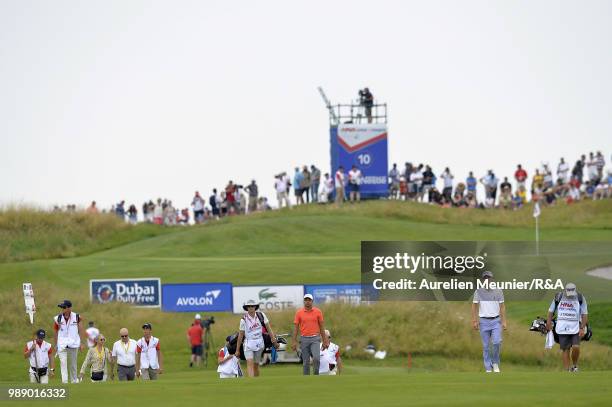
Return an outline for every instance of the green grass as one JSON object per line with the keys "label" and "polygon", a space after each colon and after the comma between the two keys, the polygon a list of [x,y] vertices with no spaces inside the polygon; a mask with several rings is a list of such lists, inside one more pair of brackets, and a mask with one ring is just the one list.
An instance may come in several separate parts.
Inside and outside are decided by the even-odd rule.
{"label": "green grass", "polygon": [[17,261],[50,258],[75,257],[115,247],[134,241],[144,239],[166,233],[173,230],[150,225],[141,225],[133,227],[119,220],[116,216],[109,214],[90,214],[82,212],[71,213],[49,212],[35,208],[23,207],[0,208],[0,262]]}
{"label": "green grass", "polygon": [[[609,384],[609,372],[582,372],[571,375],[567,373],[516,371],[498,374],[443,372],[434,374],[413,372],[405,368],[354,367],[347,369],[347,375],[331,377],[303,377],[299,375],[299,367],[275,366],[263,369],[261,378],[255,379],[233,379],[219,380],[213,373],[190,372],[163,375],[158,382],[112,383],[101,384],[85,383],[69,386],[69,397],[62,405],[81,405],[86,400],[98,400],[107,405],[123,405],[127,404],[177,406],[193,405],[278,406],[310,406],[319,404],[339,406],[403,406],[407,405],[430,406],[460,406],[491,405],[502,406],[535,405],[566,400],[574,406],[607,406],[612,398],[612,388]],[[39,402],[20,402],[19,405],[39,405]]]}
{"label": "green grass", "polygon": [[[38,260],[0,263],[0,304],[4,312],[0,325],[0,382],[23,381],[25,363],[20,351],[33,331],[23,311],[21,282],[32,281],[37,297],[37,325],[50,330],[58,301],[69,297],[86,320],[93,319],[112,342],[121,326],[128,326],[133,337],[139,337],[141,322],[150,321],[163,343],[167,372],[159,383],[138,383],[120,388],[115,384],[95,387],[88,383],[72,388],[71,403],[103,396],[105,402],[118,402],[130,397],[153,404],[178,405],[196,401],[244,403],[245,398],[257,389],[270,396],[266,404],[305,404],[305,400],[295,395],[311,393],[316,379],[316,394],[324,403],[326,394],[338,405],[403,405],[407,403],[425,405],[491,403],[497,405],[553,400],[561,378],[558,350],[544,352],[542,336],[526,331],[533,317],[545,314],[549,301],[508,303],[510,329],[505,335],[503,357],[504,374],[493,378],[477,372],[481,370],[479,337],[469,327],[469,304],[460,303],[389,303],[357,308],[334,306],[325,308],[326,318],[338,344],[354,346],[347,356],[347,376],[334,378],[301,378],[298,366],[275,366],[265,369],[261,380],[218,382],[213,371],[193,372],[187,366],[188,350],[184,334],[192,315],[162,313],[158,310],[131,308],[122,304],[93,305],[88,302],[88,281],[93,278],[160,277],[163,283],[184,282],[230,281],[235,284],[340,283],[360,282],[360,240],[533,240],[533,221],[530,211],[490,211],[445,209],[400,202],[371,202],[342,208],[313,206],[233,218],[191,228],[160,228],[149,225],[125,226],[108,217],[98,233],[80,225],[93,220],[78,214],[64,219],[68,225],[59,225],[43,217],[6,226],[6,213],[0,213],[0,242],[4,248],[4,259]],[[603,297],[612,292],[612,282],[585,275],[585,270],[609,263],[611,254],[592,251],[593,241],[612,242],[612,208],[609,201],[585,202],[569,207],[545,208],[542,218],[542,241],[578,241],[572,256],[560,254],[549,257],[551,267],[565,278],[572,279],[585,294]],[[612,368],[612,303],[588,303],[596,341],[583,346],[583,373],[571,376],[572,386],[563,386],[568,398],[596,406],[611,398],[604,382]],[[218,312],[214,333],[217,341],[237,327],[237,316]],[[389,351],[390,358],[384,361],[372,361],[359,349],[371,342]],[[291,327],[291,312],[270,315],[275,329],[287,332]],[[405,368],[408,353],[412,358],[412,369]],[[142,392],[144,384],[152,391]],[[12,214],[12,220],[23,216]]]}
{"label": "green grass", "polygon": [[[309,205],[292,209],[257,214],[246,217],[233,217],[192,229],[223,228],[219,242],[213,234],[194,233],[181,227],[168,228],[142,224],[135,226],[126,225],[111,214],[92,215],[85,213],[50,213],[36,208],[22,207],[0,208],[0,262],[20,261],[81,256],[142,240],[149,253],[172,257],[214,255],[220,252],[244,255],[252,253],[307,253],[311,254],[341,251],[355,251],[354,240],[461,240],[472,239],[476,236],[490,240],[524,240],[533,238],[533,220],[530,207],[517,211],[447,209],[409,202],[365,202],[359,205],[346,205],[342,207]],[[544,209],[541,221],[543,240],[571,240],[579,233],[581,240],[608,240],[612,229],[612,200],[582,202],[569,206],[563,204]],[[157,240],[157,244],[146,239],[158,235],[176,235],[168,240]],[[314,232],[318,237],[314,239],[309,238]],[[232,244],[225,249],[225,243]]]}

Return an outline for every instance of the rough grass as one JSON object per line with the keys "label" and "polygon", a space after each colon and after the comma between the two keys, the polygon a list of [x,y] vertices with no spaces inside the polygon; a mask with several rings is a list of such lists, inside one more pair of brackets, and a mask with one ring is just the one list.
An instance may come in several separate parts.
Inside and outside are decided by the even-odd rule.
{"label": "rough grass", "polygon": [[121,221],[115,216],[111,214],[90,214],[83,212],[50,212],[30,207],[9,207],[0,210],[0,262],[7,262],[79,256],[125,244],[129,242],[155,236],[167,232],[168,228],[161,228],[150,225],[141,225],[133,227]]}
{"label": "rough grass", "polygon": [[[184,228],[167,228],[143,224],[134,227],[124,223],[111,214],[92,215],[83,212],[69,213],[54,213],[30,207],[8,207],[0,210],[0,262],[6,262],[79,256],[123,245],[155,236],[184,230]],[[239,230],[244,224],[248,225],[254,219],[286,222],[289,228],[296,217],[312,216],[324,220],[328,217],[336,219],[343,216],[366,218],[371,220],[408,221],[413,223],[478,226],[484,227],[533,228],[532,208],[528,207],[518,211],[447,208],[401,201],[370,201],[355,205],[346,204],[340,207],[333,205],[305,205],[288,210],[274,211],[246,216],[228,218],[201,226],[205,228],[235,223]],[[597,201],[586,201],[571,205],[561,204],[543,209],[541,220],[543,234],[549,228],[570,228],[612,231],[612,199]],[[252,240],[253,232],[246,234],[236,233],[236,239]],[[301,229],[308,226],[300,224]]]}
{"label": "rough grass", "polygon": [[[346,360],[373,360],[363,350],[367,344],[374,344],[377,349],[386,350],[389,358],[407,359],[408,354],[415,359],[435,357],[446,359],[472,360],[462,369],[476,371],[480,370],[481,348],[479,334],[470,328],[470,303],[404,302],[383,302],[359,307],[336,304],[323,307],[327,328],[332,332],[333,340],[344,348],[349,344],[353,350],[343,353]],[[125,304],[91,304],[85,295],[71,294],[70,298],[75,305],[74,310],[80,313],[86,321],[93,320],[110,341],[110,347],[117,338],[120,327],[127,327],[133,337],[141,337],[141,325],[147,321],[153,324],[155,336],[161,337],[168,371],[185,370],[189,351],[185,335],[193,314],[165,314],[156,309],[133,308]],[[38,310],[34,327],[30,324],[20,299],[20,287],[0,292],[0,304],[4,316],[0,322],[0,362],[4,367],[0,373],[0,381],[17,379],[22,373],[19,368],[24,363],[20,353],[25,342],[36,328],[44,328],[52,335],[53,317],[58,314],[57,301],[68,294],[61,286],[39,283],[36,288]],[[544,339],[540,334],[528,332],[528,325],[511,320],[504,336],[503,362],[548,369],[559,369],[559,349],[544,351]],[[581,366],[589,370],[612,369],[612,354],[609,347],[589,342],[582,347]],[[215,344],[221,346],[224,337],[238,329],[239,316],[228,313],[215,313],[216,323],[213,327]],[[273,329],[280,333],[290,332],[295,311],[268,313]]]}
{"label": "rough grass", "polygon": [[[490,209],[486,210],[470,208],[443,208],[438,206],[404,201],[388,200],[383,201],[365,201],[358,204],[345,204],[339,207],[335,205],[308,205],[291,208],[301,214],[324,215],[358,214],[368,217],[409,220],[413,222],[481,226],[528,227],[534,227],[533,206],[530,204],[519,210]],[[568,205],[562,202],[555,205],[542,207],[542,214],[540,218],[540,227],[545,228],[591,228],[612,229],[612,199],[593,201],[583,201]],[[278,216],[278,211],[256,215],[264,217]]]}

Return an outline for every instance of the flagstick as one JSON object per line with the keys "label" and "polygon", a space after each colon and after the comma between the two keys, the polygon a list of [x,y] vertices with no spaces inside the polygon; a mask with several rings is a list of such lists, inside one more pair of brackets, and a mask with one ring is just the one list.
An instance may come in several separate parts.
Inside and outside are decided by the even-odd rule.
{"label": "flagstick", "polygon": [[536,256],[539,256],[539,219],[538,221],[539,216],[535,218],[536,224],[535,232],[536,234]]}
{"label": "flagstick", "polygon": [[34,336],[33,341],[33,349],[35,362],[35,366],[36,370],[34,375],[37,383],[40,383],[41,381],[40,377],[38,373],[38,366],[36,346],[36,336]]}
{"label": "flagstick", "polygon": [[536,226],[535,230],[536,236],[536,256],[539,256],[539,219],[538,219],[541,213],[540,206],[538,201],[537,200],[534,204],[533,213],[533,217],[535,218]]}

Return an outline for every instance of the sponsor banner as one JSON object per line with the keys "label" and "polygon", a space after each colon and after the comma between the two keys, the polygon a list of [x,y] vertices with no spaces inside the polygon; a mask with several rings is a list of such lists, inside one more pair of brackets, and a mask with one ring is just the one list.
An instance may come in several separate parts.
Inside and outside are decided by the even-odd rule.
{"label": "sponsor banner", "polygon": [[360,304],[361,298],[362,286],[359,284],[346,284],[342,285],[308,285],[304,286],[304,290],[305,294],[312,294],[314,299],[315,304],[322,304],[334,302],[339,302],[354,305]]}
{"label": "sponsor banner", "polygon": [[161,282],[159,278],[142,278],[140,279],[108,279],[90,280],[90,297],[92,303],[122,302],[144,307],[161,307]]}
{"label": "sponsor banner", "polygon": [[303,305],[304,286],[300,285],[291,285],[269,286],[234,286],[232,291],[233,303],[233,313],[241,313],[245,312],[242,307],[248,300],[253,300],[260,303],[260,310],[265,312],[278,311],[299,307]]}
{"label": "sponsor banner", "polygon": [[164,284],[162,287],[163,295],[162,310],[169,312],[219,312],[232,310],[232,283],[195,283],[193,284]]}
{"label": "sponsor banner", "polygon": [[340,144],[347,152],[352,153],[363,149],[381,140],[386,139],[387,135],[387,129],[385,124],[343,124],[338,126],[338,141]]}
{"label": "sponsor banner", "polygon": [[385,124],[342,124],[330,129],[331,143],[331,175],[335,174],[339,166],[343,165],[346,175],[354,164],[361,172],[363,179],[359,189],[362,197],[367,198],[388,197],[388,143],[387,128]]}

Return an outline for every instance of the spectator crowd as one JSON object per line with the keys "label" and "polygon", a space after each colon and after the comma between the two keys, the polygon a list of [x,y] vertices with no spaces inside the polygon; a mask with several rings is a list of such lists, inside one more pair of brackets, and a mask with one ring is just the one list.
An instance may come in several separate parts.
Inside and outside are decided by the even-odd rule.
{"label": "spectator crowd", "polygon": [[[465,179],[458,179],[448,166],[439,174],[429,165],[406,162],[401,170],[395,163],[388,174],[389,199],[420,202],[447,207],[520,209],[529,200],[547,205],[554,205],[561,201],[568,204],[587,199],[597,200],[612,197],[612,169],[605,171],[606,163],[602,152],[584,154],[572,166],[561,158],[554,170],[546,161],[530,175],[519,163],[511,179],[507,175],[500,179],[491,169],[478,179],[471,170]],[[267,197],[260,195],[258,183],[254,179],[248,185],[242,185],[230,180],[223,189],[214,188],[208,197],[202,196],[199,191],[195,192],[191,202],[191,208],[178,208],[168,199],[159,198],[145,202],[140,206],[142,220],[147,223],[170,226],[190,224],[192,219],[197,224],[213,219],[264,211],[272,209]],[[283,171],[274,176],[274,187],[278,208],[315,203],[326,204],[334,202],[339,205],[346,201],[352,203],[361,201],[360,187],[363,181],[363,174],[355,165],[347,172],[341,165],[333,175],[322,173],[315,165],[295,167],[292,177]],[[133,225],[138,222],[138,208],[132,203],[129,208],[123,200],[111,207],[110,212]],[[99,213],[97,205],[94,200],[86,211],[91,213]],[[478,199],[477,188],[484,190],[484,199]],[[76,205],[68,205],[66,209],[69,213],[76,211]],[[62,210],[56,206],[54,210]]]}
{"label": "spectator crowd", "polygon": [[[602,152],[590,153],[588,158],[584,155],[571,167],[562,157],[556,168],[555,175],[549,163],[543,162],[541,168],[536,168],[529,182],[529,175],[520,163],[516,166],[512,183],[506,175],[501,182],[492,169],[477,179],[471,170],[465,180],[457,182],[448,166],[438,177],[430,165],[406,163],[404,169],[400,171],[395,163],[389,173],[390,199],[409,200],[434,204],[446,207],[458,207],[518,209],[528,202],[528,191],[532,201],[550,205],[563,201],[568,204],[585,199],[602,199],[612,197],[612,169],[604,174],[605,160]],[[484,190],[484,200],[479,201],[477,197],[477,189],[480,184]],[[439,179],[442,187],[438,189]]]}

